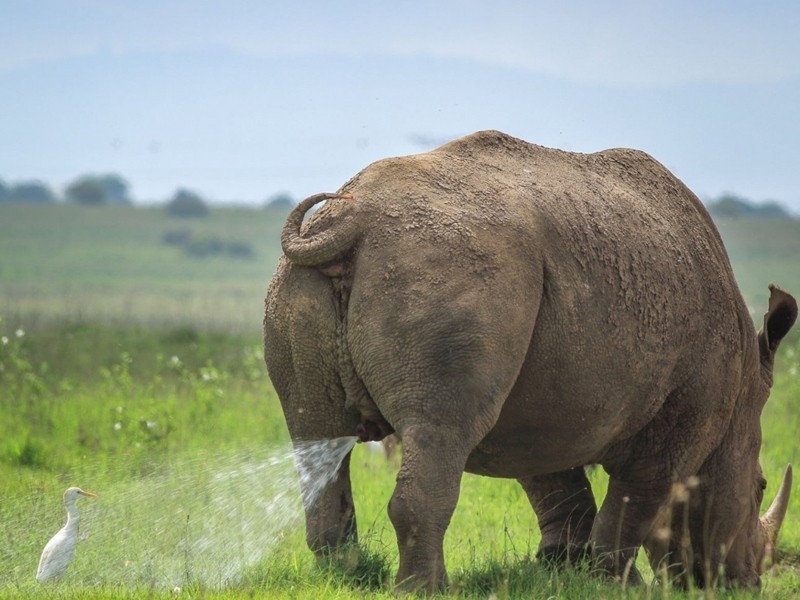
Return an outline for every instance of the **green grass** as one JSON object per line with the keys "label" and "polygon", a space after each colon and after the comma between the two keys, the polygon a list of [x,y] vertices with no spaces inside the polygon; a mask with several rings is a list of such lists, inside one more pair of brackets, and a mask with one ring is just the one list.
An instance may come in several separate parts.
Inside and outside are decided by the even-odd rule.
{"label": "green grass", "polygon": [[[15,331],[2,330],[9,341],[0,348],[0,453],[0,597],[141,597],[169,597],[175,584],[189,597],[240,598],[256,593],[271,597],[300,598],[393,597],[390,584],[397,565],[397,550],[386,510],[397,465],[359,445],[354,452],[352,473],[365,560],[356,572],[318,569],[305,545],[297,495],[289,494],[278,525],[265,521],[271,513],[256,504],[294,486],[289,462],[277,470],[247,472],[286,452],[288,440],[278,402],[260,365],[256,340],[213,332],[166,331],[67,325],[15,337]],[[683,597],[679,593],[653,586],[629,593],[580,569],[554,574],[531,560],[539,539],[535,520],[522,490],[515,482],[465,475],[460,500],[446,539],[446,552],[452,583],[450,595],[483,599],[493,592],[498,598]],[[784,349],[773,396],[765,411],[763,465],[771,484],[768,499],[786,462],[798,462],[796,401],[800,394],[800,343]],[[61,491],[74,483],[99,494],[100,499],[82,503],[83,530],[88,534],[67,577],[59,586],[42,588],[32,581],[42,544],[62,525]],[[788,561],[765,579],[765,597],[788,598],[800,591],[797,561],[800,556],[800,523],[790,517],[800,514],[800,499],[794,498],[780,547]],[[242,549],[274,533],[280,539],[251,564],[242,555]],[[604,476],[596,470],[591,477],[599,498],[603,496]],[[219,565],[229,565],[236,577],[221,576]],[[220,501],[234,501],[233,508],[221,508]],[[201,542],[210,539],[214,545],[203,550]],[[63,363],[53,359],[63,351]]]}
{"label": "green grass", "polygon": [[[386,511],[398,465],[358,445],[351,466],[363,556],[351,569],[317,567],[304,542],[304,528],[290,463],[285,462],[288,439],[279,403],[262,366],[260,328],[264,292],[278,255],[277,235],[284,216],[241,209],[214,210],[208,220],[174,221],[156,209],[0,206],[0,334],[9,340],[0,344],[0,598],[171,598],[177,584],[186,598],[394,598],[391,586],[398,559],[395,538]],[[697,598],[655,585],[627,591],[577,568],[553,573],[532,559],[540,535],[524,493],[515,482],[465,475],[459,504],[444,542],[452,596],[468,598]],[[800,294],[800,270],[796,267],[800,230],[798,222],[734,222],[720,225],[742,289],[757,321],[765,310],[770,280]],[[763,416],[764,440],[762,459],[770,500],[786,462],[799,463],[800,339],[795,331],[779,353],[775,388]],[[67,577],[57,586],[38,586],[33,579],[42,546],[63,523],[62,491],[76,484],[100,495],[81,504],[83,540]],[[764,580],[764,598],[792,598],[800,595],[800,497],[794,497],[780,543],[782,560]],[[255,260],[192,259],[160,241],[165,231],[182,227],[244,241],[256,250]],[[591,478],[598,499],[604,494],[605,476],[596,469]],[[263,502],[288,491],[284,502],[271,507]],[[714,591],[717,597],[752,597],[746,593]]]}
{"label": "green grass", "polygon": [[[100,209],[74,206],[0,205],[0,311],[7,319],[24,321],[29,328],[37,327],[40,321],[99,321],[128,325],[131,321],[151,325],[178,324],[257,333],[263,311],[263,297],[280,253],[279,234],[285,215],[282,211],[228,208],[212,210],[208,218],[180,219],[169,217],[161,208],[105,207]],[[194,235],[213,235],[225,240],[245,242],[253,248],[254,256],[250,259],[228,257],[190,258],[181,248],[162,243],[167,231],[190,229]]]}

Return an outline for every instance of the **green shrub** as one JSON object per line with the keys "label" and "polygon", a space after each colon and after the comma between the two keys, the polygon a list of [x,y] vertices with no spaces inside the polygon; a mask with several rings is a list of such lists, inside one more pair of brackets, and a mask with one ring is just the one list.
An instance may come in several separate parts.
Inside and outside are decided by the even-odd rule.
{"label": "green shrub", "polygon": [[220,254],[224,252],[225,244],[220,238],[212,235],[203,235],[205,236],[194,237],[190,238],[183,247],[187,255],[194,258],[204,258]]}
{"label": "green shrub", "polygon": [[207,258],[217,256],[226,256],[239,259],[250,259],[254,257],[255,253],[252,247],[249,243],[241,241],[228,241],[216,236],[207,234],[200,236],[191,236],[182,244],[185,252],[189,256],[193,258]]}
{"label": "green shrub", "polygon": [[21,439],[13,439],[7,443],[3,453],[3,460],[10,464],[23,467],[40,468],[47,468],[49,465],[49,458],[44,444],[37,439],[33,438],[28,435]]}
{"label": "green shrub", "polygon": [[196,218],[208,216],[209,212],[208,206],[200,196],[193,192],[180,188],[166,206],[166,211],[170,216],[182,218]]}
{"label": "green shrub", "polygon": [[162,241],[165,245],[180,246],[184,246],[191,240],[192,234],[191,229],[185,228],[168,230],[162,237]]}
{"label": "green shrub", "polygon": [[236,258],[249,259],[254,257],[255,255],[254,251],[251,245],[245,242],[237,241],[233,241],[231,242],[227,242],[225,246],[225,251],[227,255]]}

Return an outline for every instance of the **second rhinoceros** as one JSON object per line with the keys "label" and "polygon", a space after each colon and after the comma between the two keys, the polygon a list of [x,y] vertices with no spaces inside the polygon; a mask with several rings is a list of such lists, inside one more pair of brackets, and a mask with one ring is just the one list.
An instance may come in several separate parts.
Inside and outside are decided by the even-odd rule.
{"label": "second rhinoceros", "polygon": [[[638,577],[631,561],[644,544],[655,567],[696,576],[698,583],[711,583],[720,573],[734,583],[755,587],[786,510],[791,472],[766,516],[758,518],[766,482],[759,464],[760,414],[769,394],[775,352],[798,315],[794,297],[772,285],[763,328],[758,334],[739,291],[718,232],[698,198],[651,156],[627,148],[582,155],[533,145],[496,131],[472,134],[427,153],[379,161],[365,168],[334,194],[321,194],[301,202],[288,217],[282,236],[283,254],[266,298],[265,357],[294,442],[358,434],[362,440],[380,439],[394,430],[403,442],[403,458],[388,511],[400,545],[398,583],[410,588],[439,589],[446,581],[442,542],[457,500],[463,471],[518,480],[528,494],[542,529],[541,554],[557,557],[574,548],[590,547],[597,565],[616,576]],[[306,511],[308,544],[318,554],[357,538],[347,460],[335,480]],[[598,512],[582,466],[598,462],[609,474],[608,491]],[[679,524],[665,522],[678,481],[694,487]],[[303,225],[307,209],[324,199],[328,202]]]}

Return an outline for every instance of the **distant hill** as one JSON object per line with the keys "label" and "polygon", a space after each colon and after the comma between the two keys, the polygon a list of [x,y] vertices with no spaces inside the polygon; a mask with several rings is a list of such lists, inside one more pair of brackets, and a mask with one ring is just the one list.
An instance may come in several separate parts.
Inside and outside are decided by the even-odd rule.
{"label": "distant hill", "polygon": [[742,218],[775,219],[793,218],[784,206],[775,201],[768,201],[756,203],[744,198],[731,194],[726,194],[705,203],[709,212],[714,219],[735,219]]}

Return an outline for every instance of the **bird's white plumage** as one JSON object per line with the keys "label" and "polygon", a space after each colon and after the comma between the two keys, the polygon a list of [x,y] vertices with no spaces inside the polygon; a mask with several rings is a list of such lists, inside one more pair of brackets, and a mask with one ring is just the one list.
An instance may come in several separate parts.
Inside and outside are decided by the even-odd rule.
{"label": "bird's white plumage", "polygon": [[94,497],[95,495],[72,486],[64,492],[64,501],[67,511],[67,521],[64,527],[55,534],[47,543],[42,553],[36,577],[37,581],[41,583],[51,579],[61,577],[66,571],[74,556],[77,543],[79,518],[76,502],[80,497]]}

